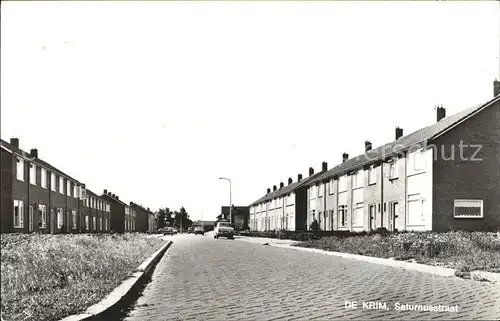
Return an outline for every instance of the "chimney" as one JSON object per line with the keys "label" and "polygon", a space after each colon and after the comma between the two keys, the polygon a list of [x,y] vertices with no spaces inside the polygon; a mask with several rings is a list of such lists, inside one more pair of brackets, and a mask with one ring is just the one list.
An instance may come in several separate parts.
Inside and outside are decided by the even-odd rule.
{"label": "chimney", "polygon": [[342,162],[344,162],[348,160],[349,159],[349,155],[347,153],[343,153],[342,158]]}
{"label": "chimney", "polygon": [[273,192],[277,190],[277,186],[275,184],[273,187]]}
{"label": "chimney", "polygon": [[105,195],[109,194],[107,192],[107,189],[104,189],[103,194]]}
{"label": "chimney", "polygon": [[437,106],[436,113],[437,111],[437,122],[438,122],[442,119],[446,117],[446,109],[441,105],[442,106]]}
{"label": "chimney", "polygon": [[280,182],[280,189],[284,187],[284,183],[282,182]]}
{"label": "chimney", "polygon": [[312,176],[314,174],[314,170],[311,166],[309,169],[309,176]]}
{"label": "chimney", "polygon": [[19,148],[19,139],[17,138],[11,138],[10,140],[10,144],[17,148]]}
{"label": "chimney", "polygon": [[116,196],[113,192],[111,195],[114,199]]}
{"label": "chimney", "polygon": [[271,191],[271,189],[269,187],[267,190],[267,194],[266,195],[270,193]]}
{"label": "chimney", "polygon": [[38,150],[36,149],[31,149],[30,154],[33,158],[38,158]]}
{"label": "chimney", "polygon": [[399,127],[396,127],[395,132],[395,139],[397,140],[403,136],[403,129]]}
{"label": "chimney", "polygon": [[119,200],[119,196],[116,196],[116,199]]}
{"label": "chimney", "polygon": [[327,171],[327,162],[323,162],[322,165],[322,171]]}
{"label": "chimney", "polygon": [[494,82],[494,97],[498,96],[499,94],[500,96],[500,81],[496,79]]}
{"label": "chimney", "polygon": [[292,179],[290,176],[288,180],[288,185],[292,184]]}
{"label": "chimney", "polygon": [[372,150],[372,143],[369,141],[365,141],[365,151],[367,152],[371,150]]}
{"label": "chimney", "polygon": [[108,196],[112,196],[112,193],[110,192],[108,192]]}
{"label": "chimney", "polygon": [[297,182],[298,180],[298,182],[301,181],[302,177],[302,174],[298,174]]}

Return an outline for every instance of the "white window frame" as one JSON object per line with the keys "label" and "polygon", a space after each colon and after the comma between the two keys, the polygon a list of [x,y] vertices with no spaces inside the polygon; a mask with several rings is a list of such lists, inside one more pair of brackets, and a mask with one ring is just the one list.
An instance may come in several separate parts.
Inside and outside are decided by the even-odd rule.
{"label": "white window frame", "polygon": [[[24,228],[24,202],[21,200],[13,200],[13,227],[16,228]],[[17,221],[16,218],[16,206],[18,210],[17,217],[18,215]]]}
{"label": "white window frame", "polygon": [[310,189],[310,192],[309,199],[311,199],[311,200],[316,198],[317,192],[317,187],[316,185],[312,185]]}
{"label": "white window frame", "polygon": [[57,215],[57,227],[59,230],[63,226],[64,220],[64,213],[62,208],[58,208],[56,209]]}
{"label": "white window frame", "polygon": [[397,160],[395,160],[389,163],[389,178],[392,179],[397,179],[399,176],[398,171]]}
{"label": "white window frame", "polygon": [[47,227],[46,222],[47,224],[47,208],[45,204],[38,204],[39,222],[41,222],[41,224],[40,228],[45,228]]}
{"label": "white window frame", "polygon": [[[412,159],[413,165],[412,167],[413,171],[418,172],[425,171],[426,169],[426,162],[425,155],[423,150],[419,150],[412,153]],[[419,161],[421,162],[423,166],[422,168],[418,167],[417,168],[418,162]]]}
{"label": "white window frame", "polygon": [[330,195],[334,194],[335,190],[335,182],[336,182],[332,177],[329,182],[329,193]]}
{"label": "white window frame", "polygon": [[30,163],[30,169],[29,173],[30,177],[29,178],[30,184],[37,186],[36,185],[36,165],[34,163]]}
{"label": "white window frame", "polygon": [[72,210],[72,229],[77,229],[77,214],[76,210]]}
{"label": "white window frame", "polygon": [[89,216],[87,215],[85,215],[85,230],[88,231],[89,229]]}
{"label": "white window frame", "polygon": [[341,175],[338,180],[339,184],[339,192],[343,192],[347,191],[347,176],[345,175]]}
{"label": "white window frame", "polygon": [[72,196],[71,189],[71,182],[72,181],[68,180],[66,182],[66,195],[68,196]]}
{"label": "white window frame", "polygon": [[74,198],[78,198],[80,194],[79,193],[79,186],[80,185],[74,184],[73,192],[73,196]]}
{"label": "white window frame", "polygon": [[51,172],[51,176],[50,185],[51,185],[50,187],[52,191],[56,192],[57,190],[56,184],[57,182],[57,178],[55,174],[56,173]]}
{"label": "white window frame", "polygon": [[377,176],[376,169],[374,165],[373,165],[368,168],[368,185],[373,185],[377,183]]}
{"label": "white window frame", "polygon": [[[362,202],[358,203],[353,204],[352,209],[353,207],[352,223],[353,227],[360,227],[364,226],[364,203]],[[358,211],[361,210],[361,217],[358,217]],[[358,218],[362,219],[361,220],[361,222],[358,222]]]}
{"label": "white window frame", "polygon": [[[484,203],[482,199],[454,199],[453,209],[454,217],[455,218],[484,218],[484,212],[483,214],[484,208]],[[467,203],[478,202],[480,205],[480,216],[466,215],[459,215],[457,216],[456,212],[457,202],[469,202]]]}
{"label": "white window frame", "polygon": [[59,179],[59,192],[60,194],[64,194],[64,177],[60,176]]}
{"label": "white window frame", "polygon": [[107,232],[108,228],[108,218],[105,218],[105,229]]}
{"label": "white window frame", "polygon": [[362,188],[364,185],[363,178],[364,180],[363,173],[364,175],[364,170],[360,169],[362,170],[358,170],[353,176],[352,174],[353,182],[353,188]]}
{"label": "white window frame", "polygon": [[102,217],[100,217],[99,220],[99,230],[102,231],[103,229],[102,221]]}
{"label": "white window frame", "polygon": [[16,166],[16,176],[17,180],[25,182],[24,181],[24,161],[22,158],[18,157],[15,158],[17,159]]}
{"label": "white window frame", "polygon": [[323,189],[323,183],[319,183],[318,188],[318,198],[319,198],[324,196]]}
{"label": "white window frame", "polygon": [[97,229],[97,221],[95,216],[92,217],[92,222],[93,230],[96,231]]}
{"label": "white window frame", "polygon": [[41,184],[40,184],[42,188],[47,189],[47,170],[45,168],[41,168]]}

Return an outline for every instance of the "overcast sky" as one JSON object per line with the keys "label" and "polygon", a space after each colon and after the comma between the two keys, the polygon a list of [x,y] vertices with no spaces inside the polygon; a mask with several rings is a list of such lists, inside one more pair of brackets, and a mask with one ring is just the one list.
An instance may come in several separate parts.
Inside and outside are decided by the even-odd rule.
{"label": "overcast sky", "polygon": [[272,2],[150,2],[2,3],[1,36],[1,138],[19,137],[21,149],[39,148],[39,157],[86,184],[96,194],[106,188],[127,202],[132,201],[154,209],[167,206],[174,209],[184,206],[193,219],[213,219],[229,201],[229,183],[217,179],[222,176],[232,178],[234,205],[247,205],[265,194],[266,189],[301,173],[306,177],[309,166],[319,171],[324,160],[330,167],[340,162],[343,151],[352,156],[362,153],[365,140],[370,140],[375,147],[393,140],[395,126],[401,126],[406,134],[435,122],[435,104],[443,104],[448,115],[493,98],[493,79],[499,78],[500,26],[499,2],[443,2],[361,2]]}

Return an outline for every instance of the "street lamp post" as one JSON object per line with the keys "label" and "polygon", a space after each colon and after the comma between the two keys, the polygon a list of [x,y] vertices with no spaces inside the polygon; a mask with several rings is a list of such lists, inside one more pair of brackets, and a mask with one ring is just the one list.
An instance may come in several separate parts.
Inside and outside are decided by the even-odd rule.
{"label": "street lamp post", "polygon": [[229,211],[229,221],[231,225],[232,223],[232,191],[231,180],[228,178],[223,177],[219,177],[220,180],[225,180],[229,181],[230,189],[229,193],[230,198]]}

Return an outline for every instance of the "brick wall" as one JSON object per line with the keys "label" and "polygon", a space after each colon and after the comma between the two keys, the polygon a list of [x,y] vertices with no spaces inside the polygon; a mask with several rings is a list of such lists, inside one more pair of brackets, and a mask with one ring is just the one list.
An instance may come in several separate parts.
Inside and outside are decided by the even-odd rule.
{"label": "brick wall", "polygon": [[[434,230],[441,231],[452,229],[479,230],[491,230],[500,228],[500,101],[497,101],[494,105],[484,110],[435,140],[433,144],[437,146],[439,157],[433,161],[433,224]],[[484,218],[460,219],[454,218],[453,207],[454,199],[481,199],[484,203]],[[465,145],[482,145],[481,149],[475,158],[482,161],[473,161],[471,158],[476,151],[477,147],[462,148],[462,156],[461,158],[459,145],[462,140]],[[444,152],[445,158],[455,157],[455,161],[446,160],[442,156]]]}

